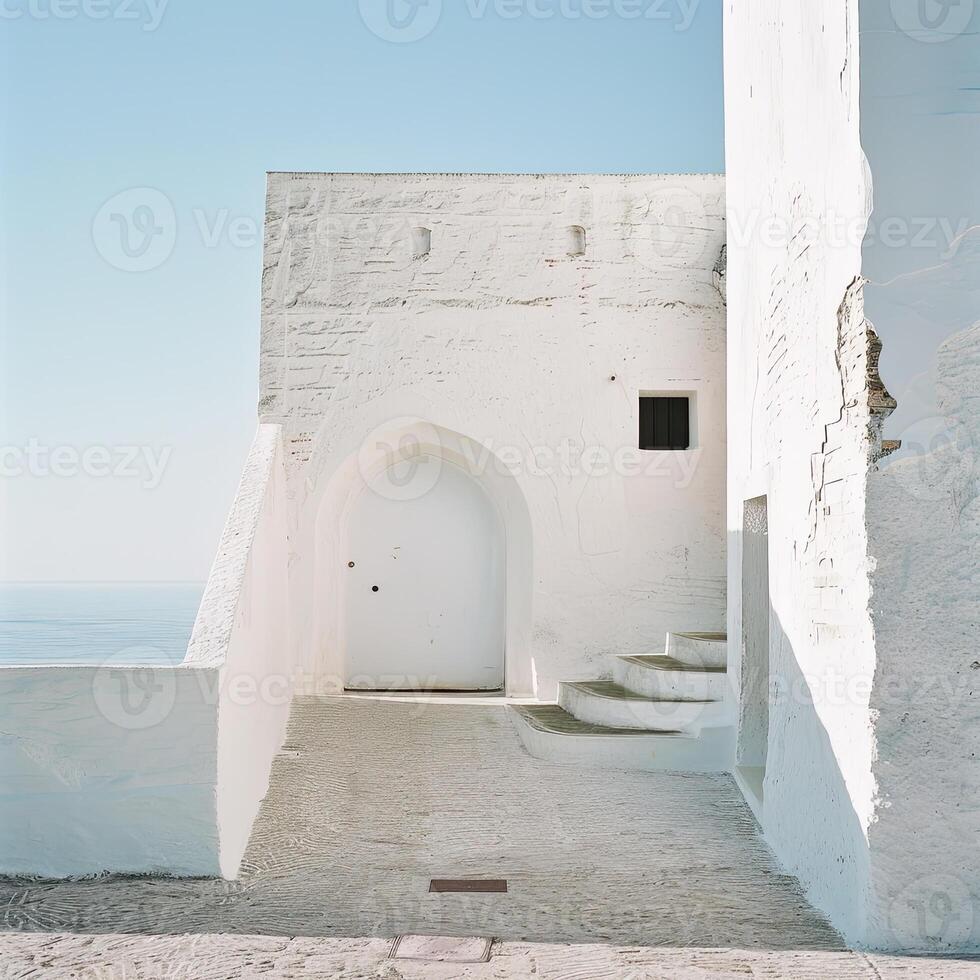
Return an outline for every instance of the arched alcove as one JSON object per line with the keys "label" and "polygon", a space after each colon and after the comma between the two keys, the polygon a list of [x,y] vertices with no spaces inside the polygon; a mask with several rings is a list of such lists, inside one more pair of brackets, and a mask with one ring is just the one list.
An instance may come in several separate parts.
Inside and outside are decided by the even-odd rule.
{"label": "arched alcove", "polygon": [[[530,649],[531,615],[531,522],[526,502],[517,481],[491,451],[460,433],[416,419],[401,419],[377,428],[331,472],[321,472],[317,478],[311,626],[317,657],[333,688],[412,689],[504,689],[509,694],[529,694],[533,689]],[[451,652],[455,643],[464,643],[454,663]],[[372,614],[384,622],[372,625]],[[466,641],[466,628],[476,634]]]}

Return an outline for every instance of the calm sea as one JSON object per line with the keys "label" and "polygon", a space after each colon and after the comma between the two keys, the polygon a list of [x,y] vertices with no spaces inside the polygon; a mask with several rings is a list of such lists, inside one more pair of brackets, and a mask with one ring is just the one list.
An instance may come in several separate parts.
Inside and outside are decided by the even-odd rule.
{"label": "calm sea", "polygon": [[184,657],[203,590],[203,583],[157,584],[0,584],[0,664],[102,663],[110,660],[129,663],[179,663]]}

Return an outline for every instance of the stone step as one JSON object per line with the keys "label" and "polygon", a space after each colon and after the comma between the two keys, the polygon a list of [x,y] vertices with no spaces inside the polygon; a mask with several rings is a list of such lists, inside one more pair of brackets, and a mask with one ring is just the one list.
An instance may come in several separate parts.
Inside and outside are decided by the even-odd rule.
{"label": "stone step", "polygon": [[551,762],[598,768],[707,773],[725,772],[731,767],[734,741],[733,728],[704,729],[700,737],[675,731],[648,731],[625,727],[608,727],[584,722],[571,716],[557,704],[510,706],[509,713],[524,746],[532,756]]}
{"label": "stone step", "polygon": [[669,737],[688,737],[683,733],[676,730],[665,729],[651,730],[639,730],[634,727],[622,727],[608,726],[591,723],[577,719],[557,704],[515,705],[512,709],[525,718],[531,725],[554,734],[602,737],[618,736],[635,737],[646,735],[655,735]]}
{"label": "stone step", "polygon": [[624,656],[613,659],[613,680],[631,692],[651,698],[714,701],[725,701],[727,686],[727,676],[725,667],[716,665],[695,666],[667,656]]}
{"label": "stone step", "polygon": [[679,633],[668,633],[665,654],[684,663],[695,666],[716,666],[725,667],[727,663],[727,635],[722,632],[683,632]]}
{"label": "stone step", "polygon": [[674,730],[695,734],[705,727],[719,727],[730,723],[726,702],[667,698],[653,698],[633,692],[610,680],[559,682],[558,703],[568,713],[582,722],[609,727],[644,730]]}

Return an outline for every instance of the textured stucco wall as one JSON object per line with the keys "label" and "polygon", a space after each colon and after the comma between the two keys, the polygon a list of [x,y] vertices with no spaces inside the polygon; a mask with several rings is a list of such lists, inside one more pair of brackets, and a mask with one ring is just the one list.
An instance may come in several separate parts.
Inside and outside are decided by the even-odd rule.
{"label": "textured stucco wall", "polygon": [[875,187],[872,226],[862,248],[866,312],[883,342],[880,373],[899,404],[883,434],[904,444],[869,480],[868,517],[877,659],[872,706],[877,713],[876,818],[869,832],[876,906],[868,928],[870,942],[932,950],[976,946],[980,941],[980,664],[976,645],[980,618],[980,201],[980,4],[861,0],[861,139]]}
{"label": "textured stucco wall", "polygon": [[[323,503],[329,481],[379,428],[405,416],[466,438],[504,458],[530,514],[533,620],[518,652],[508,652],[508,689],[552,695],[559,677],[599,676],[609,671],[608,654],[659,651],[666,629],[720,628],[724,621],[724,309],[712,276],[724,241],[723,182],[718,176],[581,176],[271,174],[268,187],[263,305],[261,414],[285,425],[292,511],[291,614],[299,662],[316,678],[336,673],[336,637],[316,616],[338,591],[332,570],[321,573]],[[592,465],[592,451],[636,453],[639,392],[696,391],[700,445],[686,454],[646,454],[640,475]],[[412,257],[417,226],[431,230],[431,253],[425,258]],[[568,256],[571,225],[586,229],[586,254]],[[575,456],[587,447],[585,465]],[[571,446],[570,466],[561,456]]]}
{"label": "textured stucco wall", "polygon": [[[771,602],[769,740],[764,792],[763,830],[785,865],[800,877],[810,896],[851,939],[862,935],[870,887],[866,832],[873,816],[873,731],[868,691],[875,664],[864,514],[867,462],[875,450],[866,381],[869,347],[862,316],[860,245],[869,207],[858,125],[858,12],[855,4],[766,2],[726,4],[725,25],[728,234],[728,485],[729,637],[741,637],[742,516],[746,500],[767,495]],[[737,682],[742,672],[740,643],[730,643],[730,668]],[[755,676],[757,665],[744,665],[747,676]]]}
{"label": "textured stucco wall", "polygon": [[[978,427],[977,221],[976,29],[974,6],[879,0],[793,4],[768,2],[726,7],[726,93],[729,229],[729,633],[740,634],[740,520],[745,499],[768,493],[772,604],[770,732],[763,823],[768,840],[849,940],[862,945],[921,950],[971,947],[976,944],[978,798],[976,677],[978,482],[974,456]],[[915,23],[959,27],[942,38],[916,36]],[[886,457],[884,441],[905,440],[905,450]],[[774,230],[763,227],[768,215],[792,217]]]}

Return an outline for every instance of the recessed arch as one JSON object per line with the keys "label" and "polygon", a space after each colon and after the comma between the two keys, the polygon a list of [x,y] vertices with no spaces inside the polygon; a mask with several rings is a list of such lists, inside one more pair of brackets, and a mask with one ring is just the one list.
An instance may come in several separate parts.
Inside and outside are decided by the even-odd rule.
{"label": "recessed arch", "polygon": [[[344,687],[350,679],[346,661],[347,595],[341,575],[350,572],[348,548],[350,523],[365,499],[364,493],[374,494],[381,480],[382,496],[405,489],[413,495],[418,489],[404,483],[396,467],[429,459],[471,482],[490,506],[502,532],[502,617],[504,691],[511,695],[527,695],[533,691],[531,652],[532,537],[530,516],[523,492],[512,474],[492,451],[465,435],[418,418],[400,419],[378,426],[355,448],[348,443],[342,460],[332,466],[322,453],[312,488],[316,506],[313,532],[315,541],[311,622],[316,660],[334,688]],[[394,466],[396,473],[394,485],[384,486],[384,481]]]}

